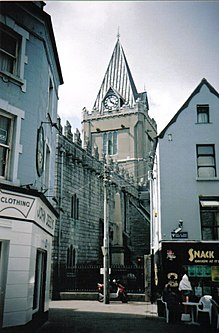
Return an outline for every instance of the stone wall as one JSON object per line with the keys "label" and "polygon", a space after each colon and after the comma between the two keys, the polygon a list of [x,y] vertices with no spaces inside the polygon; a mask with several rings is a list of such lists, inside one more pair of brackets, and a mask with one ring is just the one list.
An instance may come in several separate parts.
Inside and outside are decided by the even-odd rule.
{"label": "stone wall", "polygon": [[[106,161],[99,161],[98,150],[92,157],[89,147],[89,143],[83,150],[79,130],[73,136],[70,124],[67,122],[63,132],[61,126],[59,134],[57,135],[56,170],[56,202],[60,215],[56,225],[53,256],[54,264],[59,262],[61,265],[90,264],[102,264],[102,255],[101,248],[103,241],[103,224],[104,214],[103,210],[104,202],[103,188],[104,184],[104,165]],[[122,250],[124,254],[130,245],[134,254],[133,258],[144,254],[148,251],[149,243],[148,234],[149,236],[148,226],[143,217],[134,207],[128,204],[126,208],[123,199],[121,203],[122,228],[114,228],[115,193],[123,193],[122,198],[131,199],[138,205],[138,193],[136,185],[124,170],[120,170],[116,164],[108,160],[107,167],[109,172],[108,177],[110,236],[117,238],[111,231],[120,230],[120,232],[126,232],[126,241]],[[72,201],[76,200],[76,205],[79,213],[75,215],[74,207],[75,201],[72,208]],[[118,237],[123,239],[124,234]],[[129,253],[129,264],[131,258]]]}

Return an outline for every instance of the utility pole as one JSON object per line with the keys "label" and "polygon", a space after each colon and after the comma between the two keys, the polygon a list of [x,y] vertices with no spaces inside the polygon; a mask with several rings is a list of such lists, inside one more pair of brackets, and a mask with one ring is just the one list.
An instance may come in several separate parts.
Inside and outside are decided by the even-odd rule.
{"label": "utility pole", "polygon": [[109,254],[109,213],[108,215],[109,209],[108,205],[109,197],[108,193],[109,179],[109,173],[108,166],[106,163],[104,166],[104,229],[103,250],[103,254],[104,258],[103,262],[104,266],[104,304],[109,304]]}

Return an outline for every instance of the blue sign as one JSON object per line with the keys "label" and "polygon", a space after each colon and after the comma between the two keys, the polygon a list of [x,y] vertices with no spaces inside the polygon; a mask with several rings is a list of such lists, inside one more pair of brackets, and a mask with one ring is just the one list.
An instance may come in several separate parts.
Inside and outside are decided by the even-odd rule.
{"label": "blue sign", "polygon": [[188,238],[188,232],[182,232],[174,233],[176,232],[171,232],[171,237],[174,239],[183,239]]}

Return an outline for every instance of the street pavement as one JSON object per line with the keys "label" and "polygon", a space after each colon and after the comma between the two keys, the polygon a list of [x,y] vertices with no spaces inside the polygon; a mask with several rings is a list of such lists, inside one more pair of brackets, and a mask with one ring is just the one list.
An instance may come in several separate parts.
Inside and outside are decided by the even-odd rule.
{"label": "street pavement", "polygon": [[167,324],[164,318],[157,317],[157,305],[144,302],[129,302],[128,304],[124,304],[117,301],[112,301],[108,304],[101,303],[97,301],[86,301],[70,300],[68,301],[51,301],[49,310],[48,321],[36,330],[33,330],[29,333],[118,333],[187,333],[208,333],[216,331],[208,327],[207,327],[182,323],[172,324]]}

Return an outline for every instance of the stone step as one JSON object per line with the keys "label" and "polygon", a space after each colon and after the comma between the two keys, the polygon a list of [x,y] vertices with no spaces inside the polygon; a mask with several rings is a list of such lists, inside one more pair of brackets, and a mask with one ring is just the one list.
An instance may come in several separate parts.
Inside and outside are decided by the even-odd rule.
{"label": "stone step", "polygon": [[[97,300],[98,298],[98,293],[96,292],[88,292],[90,291],[84,292],[79,292],[75,291],[73,292],[61,292],[59,293],[60,297],[60,300]],[[145,294],[139,294],[129,293],[127,294],[129,302],[130,301],[140,302],[144,302],[145,300]]]}

